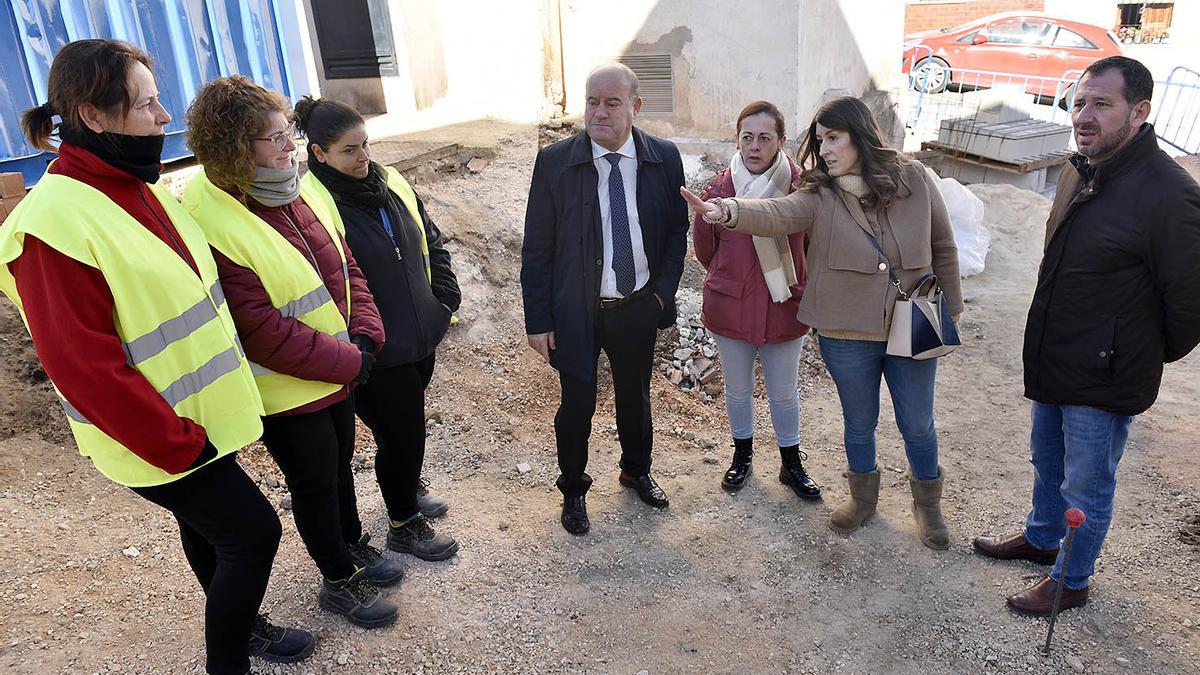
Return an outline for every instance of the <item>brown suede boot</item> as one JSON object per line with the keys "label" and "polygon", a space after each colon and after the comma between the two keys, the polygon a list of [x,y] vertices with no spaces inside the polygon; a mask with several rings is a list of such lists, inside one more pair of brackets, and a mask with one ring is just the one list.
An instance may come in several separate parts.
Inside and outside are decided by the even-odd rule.
{"label": "brown suede boot", "polygon": [[931,480],[920,480],[910,475],[909,479],[913,497],[912,509],[921,541],[930,549],[943,550],[949,548],[949,532],[940,508],[944,474],[940,466],[938,468],[939,477]]}
{"label": "brown suede boot", "polygon": [[880,489],[880,473],[878,469],[865,473],[846,471],[843,475],[847,478],[851,499],[830,513],[829,527],[836,532],[847,534],[857,529],[870,517],[875,513]]}

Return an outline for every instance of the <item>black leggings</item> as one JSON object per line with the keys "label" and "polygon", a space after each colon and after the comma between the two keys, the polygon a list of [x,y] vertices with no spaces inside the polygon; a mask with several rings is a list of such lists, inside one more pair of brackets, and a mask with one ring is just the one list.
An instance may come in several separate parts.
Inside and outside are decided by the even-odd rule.
{"label": "black leggings", "polygon": [[281,534],[281,524],[271,505],[237,463],[233,455],[227,455],[179,480],[159,486],[131,488],[138,495],[172,512],[178,522],[183,550],[188,561],[206,595],[205,615],[206,669],[212,675],[241,674],[249,671],[248,646],[253,622],[262,602]]}
{"label": "black leggings", "polygon": [[368,382],[358,388],[355,394],[355,411],[372,432],[377,448],[375,467],[377,480],[391,520],[404,521],[416,515],[419,510],[416,495],[419,485],[425,449],[426,432],[424,410],[425,401],[424,392],[433,374],[435,358],[432,354],[421,361],[373,371]]}
{"label": "black leggings", "polygon": [[355,428],[353,401],[347,399],[315,412],[263,418],[263,443],[282,471],[293,500],[293,514],[297,529],[310,555],[325,578],[333,580],[345,579],[354,573],[355,566],[346,543],[359,541],[363,529],[358,518],[352,471]]}

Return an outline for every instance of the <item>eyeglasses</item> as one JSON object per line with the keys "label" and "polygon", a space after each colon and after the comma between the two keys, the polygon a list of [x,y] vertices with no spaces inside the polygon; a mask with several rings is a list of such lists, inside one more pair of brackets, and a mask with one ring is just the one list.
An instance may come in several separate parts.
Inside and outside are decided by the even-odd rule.
{"label": "eyeglasses", "polygon": [[261,137],[253,138],[254,141],[263,141],[272,142],[278,150],[282,151],[286,149],[288,144],[297,134],[297,126],[293,121],[286,129],[278,132],[268,137]]}

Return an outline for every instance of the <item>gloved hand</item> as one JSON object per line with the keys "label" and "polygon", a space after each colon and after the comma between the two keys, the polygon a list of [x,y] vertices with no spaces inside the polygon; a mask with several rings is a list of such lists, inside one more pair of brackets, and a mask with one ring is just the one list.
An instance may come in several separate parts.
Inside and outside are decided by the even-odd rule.
{"label": "gloved hand", "polygon": [[350,341],[358,347],[362,352],[374,354],[376,350],[375,348],[375,344],[372,339],[364,335],[355,335],[350,338]]}
{"label": "gloved hand", "polygon": [[375,355],[367,351],[361,352],[362,362],[359,373],[356,377],[356,381],[360,386],[367,382],[376,361]]}

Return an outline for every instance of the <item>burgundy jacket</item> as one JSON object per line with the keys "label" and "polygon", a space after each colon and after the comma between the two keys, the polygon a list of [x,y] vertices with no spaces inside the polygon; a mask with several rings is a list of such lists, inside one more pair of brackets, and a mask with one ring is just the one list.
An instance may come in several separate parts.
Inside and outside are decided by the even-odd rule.
{"label": "burgundy jacket", "polygon": [[[796,320],[799,302],[807,282],[806,236],[799,233],[789,236],[798,282],[792,286],[792,299],[782,303],[773,302],[759,263],[751,236],[704,222],[702,216],[694,215],[692,232],[695,255],[708,271],[705,279],[701,320],[707,329],[714,334],[759,345],[784,342],[806,335],[810,327]],[[700,196],[704,199],[734,196],[734,188],[729,168],[712,179]],[[799,171],[791,159],[793,182],[799,179]]]}
{"label": "burgundy jacket", "polygon": [[[295,318],[285,317],[273,305],[257,273],[232,261],[214,248],[213,252],[230,311],[249,359],[269,369],[302,379],[348,385],[331,395],[280,414],[285,415],[315,412],[347,398],[363,363],[359,347],[311,328]],[[278,207],[267,207],[250,198],[246,201],[249,209],[272,227],[300,252],[315,267],[343,316],[347,310],[346,286],[340,257],[332,239],[309,207],[298,197],[291,203]],[[369,338],[376,350],[386,342],[383,324],[367,284],[343,239],[350,279],[350,315],[348,321],[349,335]]]}
{"label": "burgundy jacket", "polygon": [[[55,250],[31,235],[25,237],[22,252],[10,265],[38,356],[47,374],[68,402],[95,426],[148,463],[173,475],[193,465],[206,441],[206,429],[188,418],[179,416],[143,375],[130,366],[115,327],[113,295],[102,273]],[[188,250],[178,245],[179,237],[166,213],[143,181],[109,164],[88,151],[64,142],[47,173],[64,175],[98,189],[196,269]]]}

